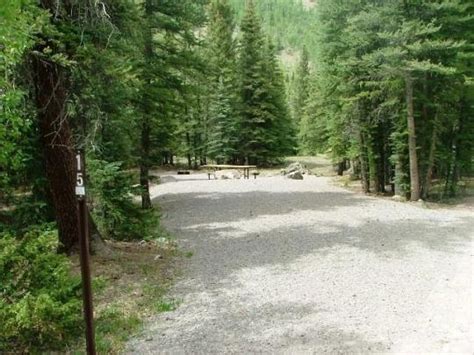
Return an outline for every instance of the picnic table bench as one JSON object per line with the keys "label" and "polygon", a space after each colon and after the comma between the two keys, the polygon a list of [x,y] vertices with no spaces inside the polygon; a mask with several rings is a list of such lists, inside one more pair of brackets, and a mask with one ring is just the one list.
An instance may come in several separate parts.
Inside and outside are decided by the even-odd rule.
{"label": "picnic table bench", "polygon": [[[255,165],[239,165],[217,164],[205,164],[207,165],[202,165],[201,168],[203,168],[214,171],[214,173],[219,170],[226,169],[234,169],[243,170],[244,172],[244,179],[249,179],[250,173],[250,169],[254,169],[258,167]],[[208,172],[208,178],[210,181],[211,173],[211,172]],[[255,179],[257,174],[254,174]]]}

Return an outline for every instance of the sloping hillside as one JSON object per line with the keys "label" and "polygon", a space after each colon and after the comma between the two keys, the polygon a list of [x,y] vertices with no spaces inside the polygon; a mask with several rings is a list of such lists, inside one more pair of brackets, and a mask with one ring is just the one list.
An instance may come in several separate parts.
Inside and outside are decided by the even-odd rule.
{"label": "sloping hillside", "polygon": [[[310,36],[311,30],[316,25],[314,9],[315,0],[259,0],[254,2],[262,19],[265,31],[271,35],[279,50],[283,51],[282,59],[288,58],[288,65],[295,61],[295,53],[302,49],[303,46],[306,46],[311,56],[314,52],[315,48],[314,36]],[[242,18],[245,7],[245,1],[239,0],[230,0],[230,2],[235,9],[238,21]]]}

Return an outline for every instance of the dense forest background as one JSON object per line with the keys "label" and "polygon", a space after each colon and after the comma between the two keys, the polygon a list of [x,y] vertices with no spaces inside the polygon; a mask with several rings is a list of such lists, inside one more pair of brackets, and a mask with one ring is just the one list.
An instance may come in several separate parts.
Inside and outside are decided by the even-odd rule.
{"label": "dense forest background", "polygon": [[[474,6],[470,0],[425,1],[325,0],[312,1],[272,0],[200,0],[164,1],[160,0],[52,1],[14,0],[0,4],[0,284],[0,349],[60,349],[77,333],[79,316],[77,282],[67,275],[67,260],[54,252],[73,253],[77,245],[77,209],[74,193],[74,150],[85,148],[88,168],[88,204],[92,222],[93,247],[100,252],[102,239],[139,240],[159,236],[158,216],[150,201],[151,170],[154,166],[180,163],[192,169],[211,161],[219,163],[252,163],[263,167],[278,164],[286,155],[326,153],[342,175],[349,167],[352,178],[361,180],[364,192],[390,192],[413,200],[456,195],[473,171],[474,129],[473,49]],[[142,204],[135,203],[134,196],[139,196]],[[46,274],[37,270],[56,270]]]}

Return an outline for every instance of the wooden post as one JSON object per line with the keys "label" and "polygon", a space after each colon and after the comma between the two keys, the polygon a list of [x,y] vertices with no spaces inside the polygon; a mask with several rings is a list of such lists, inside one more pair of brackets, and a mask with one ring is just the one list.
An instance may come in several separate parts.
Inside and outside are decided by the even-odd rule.
{"label": "wooden post", "polygon": [[84,151],[78,151],[76,155],[77,172],[76,175],[76,185],[75,192],[78,200],[79,220],[79,233],[80,255],[81,274],[82,278],[83,298],[84,315],[86,326],[86,350],[88,355],[96,355],[93,316],[93,308],[90,264],[88,215],[85,186],[85,166]]}

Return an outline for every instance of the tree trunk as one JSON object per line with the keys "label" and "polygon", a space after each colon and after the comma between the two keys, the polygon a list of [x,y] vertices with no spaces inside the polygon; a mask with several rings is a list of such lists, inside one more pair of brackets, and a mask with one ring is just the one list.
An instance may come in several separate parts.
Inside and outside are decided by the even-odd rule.
{"label": "tree trunk", "polygon": [[145,113],[145,117],[143,117],[141,137],[141,150],[140,173],[140,179],[142,203],[142,209],[148,209],[152,207],[149,189],[149,163],[150,141],[149,124],[147,115]]}
{"label": "tree trunk", "polygon": [[445,189],[445,194],[451,197],[455,196],[457,180],[459,175],[457,166],[458,148],[458,138],[457,140],[459,129],[459,123],[458,121],[454,123],[451,135],[451,151],[449,163],[446,176]]}
{"label": "tree trunk", "polygon": [[[145,89],[143,95],[142,102],[143,108],[142,112],[141,143],[140,152],[141,156],[140,163],[140,178],[142,205],[142,209],[148,209],[152,207],[149,190],[150,144],[150,133],[151,127],[149,115],[150,110],[149,95],[149,89],[151,86],[151,78],[145,76]],[[146,0],[145,5],[145,11],[146,21],[144,37],[144,56],[147,67],[153,59],[153,35],[150,22],[153,15],[152,0]]]}
{"label": "tree trunk", "polygon": [[[58,251],[69,254],[73,252],[78,242],[78,211],[74,188],[75,184],[75,161],[74,148],[71,129],[66,114],[67,86],[64,74],[56,63],[32,54],[33,76],[35,88],[35,98],[38,115],[41,142],[43,150],[46,176],[48,180],[54,210],[58,226],[59,242]],[[39,45],[35,49],[41,53],[46,45]]]}
{"label": "tree trunk", "polygon": [[378,178],[377,179],[379,186],[379,192],[384,193],[386,192],[385,188],[386,172],[385,168],[386,164],[385,163],[386,159],[385,148],[386,148],[385,144],[385,140],[384,127],[379,126],[378,129],[379,133],[378,138],[378,149],[377,170],[377,174]]}
{"label": "tree trunk", "polygon": [[419,173],[417,157],[415,122],[414,114],[413,95],[413,82],[411,77],[407,76],[405,79],[406,89],[407,115],[408,139],[409,156],[410,170],[410,184],[411,190],[410,201],[417,201],[420,197],[420,188]]}
{"label": "tree trunk", "polygon": [[345,165],[345,160],[342,161],[338,163],[337,164],[337,175],[339,176],[343,176]]}
{"label": "tree trunk", "polygon": [[370,191],[370,183],[368,169],[368,165],[367,148],[365,144],[365,138],[363,133],[359,132],[360,157],[360,166],[361,180],[362,186],[364,193],[369,193]]}
{"label": "tree trunk", "polygon": [[427,199],[431,185],[431,182],[432,178],[435,159],[436,147],[437,131],[436,122],[435,122],[432,133],[431,140],[429,155],[428,160],[428,164],[424,183],[422,189],[422,195],[423,199]]}

